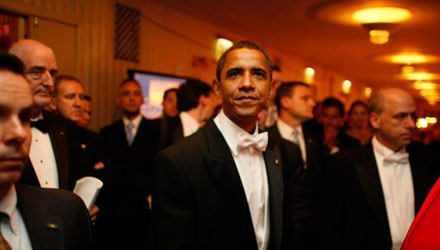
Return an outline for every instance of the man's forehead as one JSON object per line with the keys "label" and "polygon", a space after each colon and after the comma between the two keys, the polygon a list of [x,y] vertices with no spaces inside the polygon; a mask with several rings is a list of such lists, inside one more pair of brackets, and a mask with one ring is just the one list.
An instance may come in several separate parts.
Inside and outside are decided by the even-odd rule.
{"label": "man's forehead", "polygon": [[17,101],[29,102],[29,105],[32,105],[32,94],[29,86],[27,82],[23,76],[9,71],[4,70],[0,70],[0,100],[2,96],[3,97],[14,96],[20,99]]}
{"label": "man's forehead", "polygon": [[226,58],[225,68],[238,67],[254,67],[263,68],[268,71],[268,66],[266,62],[264,54],[260,51],[253,49],[243,48],[239,48],[241,49],[236,49],[229,52]]}
{"label": "man's forehead", "polygon": [[56,61],[55,56],[50,48],[39,47],[38,49],[34,51],[30,51],[28,50],[22,55],[22,59],[25,65],[25,67],[29,68],[39,66],[49,68],[56,68]]}

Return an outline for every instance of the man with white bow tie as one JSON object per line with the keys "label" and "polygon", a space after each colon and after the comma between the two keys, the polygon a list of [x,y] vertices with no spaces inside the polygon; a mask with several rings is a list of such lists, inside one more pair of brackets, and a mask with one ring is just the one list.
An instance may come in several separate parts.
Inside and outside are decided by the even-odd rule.
{"label": "man with white bow tie", "polygon": [[322,193],[320,223],[323,230],[319,242],[327,245],[318,247],[324,249],[400,249],[406,234],[416,214],[437,177],[437,172],[433,155],[423,146],[411,141],[416,121],[416,109],[415,102],[412,96],[404,90],[396,88],[383,88],[372,97],[369,105],[370,121],[374,129],[374,135],[371,143],[361,147],[351,149],[336,156],[330,165],[325,170]]}
{"label": "man with white bow tie", "polygon": [[308,212],[307,191],[299,148],[288,141],[276,141],[266,133],[259,133],[257,124],[258,114],[265,104],[270,94],[272,79],[271,61],[265,51],[253,42],[245,41],[237,43],[223,54],[218,63],[217,70],[217,79],[214,83],[214,92],[222,98],[222,110],[219,115],[194,134],[181,140],[160,153],[155,164],[153,202],[153,236],[155,240],[155,249],[250,249],[254,250],[281,249],[290,249],[297,243]]}

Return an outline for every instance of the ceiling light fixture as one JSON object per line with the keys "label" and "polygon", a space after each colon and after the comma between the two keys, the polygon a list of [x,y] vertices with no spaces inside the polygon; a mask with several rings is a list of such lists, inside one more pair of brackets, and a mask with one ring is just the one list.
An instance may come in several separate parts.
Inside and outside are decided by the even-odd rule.
{"label": "ceiling light fixture", "polygon": [[392,29],[400,23],[409,19],[412,15],[410,11],[406,9],[402,8],[394,7],[373,7],[371,8],[366,8],[358,10],[352,13],[352,17],[356,22],[362,23],[362,26],[368,30],[370,35],[370,42],[381,45],[387,43],[389,40],[390,30]]}

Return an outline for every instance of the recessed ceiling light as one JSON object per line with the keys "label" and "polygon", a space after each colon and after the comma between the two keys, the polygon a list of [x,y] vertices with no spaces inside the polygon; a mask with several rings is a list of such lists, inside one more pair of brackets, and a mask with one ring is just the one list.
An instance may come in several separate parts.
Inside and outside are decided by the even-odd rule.
{"label": "recessed ceiling light", "polygon": [[440,61],[440,56],[436,55],[419,53],[417,52],[399,52],[401,53],[391,54],[387,54],[375,56],[374,55],[373,60],[378,61],[394,63],[398,64],[409,65],[426,63],[430,63]]}
{"label": "recessed ceiling light", "polygon": [[371,8],[366,8],[355,11],[352,15],[353,19],[359,22],[364,24],[371,23],[399,23],[409,19],[412,15],[410,11],[406,9],[402,8],[394,7],[373,7]]}
{"label": "recessed ceiling light", "polygon": [[416,73],[411,73],[403,75],[404,78],[408,80],[422,81],[425,80],[436,80],[440,79],[440,75],[438,74],[429,73],[425,72],[414,72]]}

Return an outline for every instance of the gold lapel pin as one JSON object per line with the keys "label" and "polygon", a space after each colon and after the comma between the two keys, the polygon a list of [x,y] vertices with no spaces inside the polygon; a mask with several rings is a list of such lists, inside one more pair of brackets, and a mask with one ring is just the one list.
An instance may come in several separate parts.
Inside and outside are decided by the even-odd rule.
{"label": "gold lapel pin", "polygon": [[279,166],[280,162],[279,158],[276,158],[275,161],[275,165],[278,166]]}
{"label": "gold lapel pin", "polygon": [[47,222],[46,227],[53,230],[58,230],[59,228],[59,226],[57,224],[53,223],[48,223]]}

